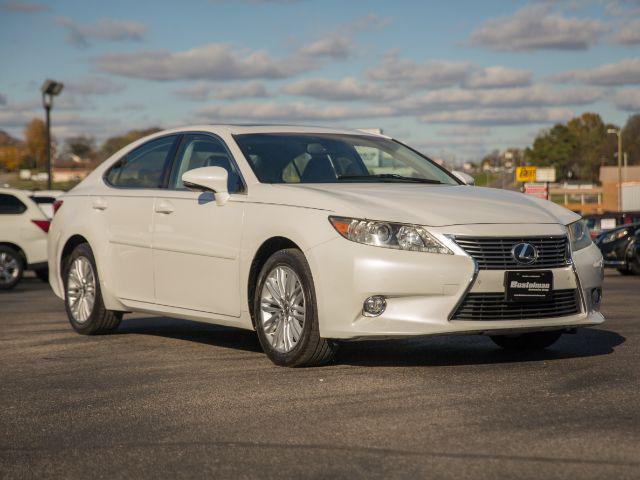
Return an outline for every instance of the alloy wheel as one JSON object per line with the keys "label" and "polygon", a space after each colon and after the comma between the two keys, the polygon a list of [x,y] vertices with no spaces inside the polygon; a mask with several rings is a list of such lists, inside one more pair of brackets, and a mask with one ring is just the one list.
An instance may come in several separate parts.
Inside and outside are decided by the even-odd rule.
{"label": "alloy wheel", "polygon": [[260,303],[260,316],[261,326],[272,348],[281,353],[287,353],[294,349],[301,338],[304,326],[306,313],[305,306],[305,297],[302,284],[300,279],[293,269],[280,265],[270,271],[265,281],[261,292]]}
{"label": "alloy wheel", "polygon": [[15,257],[15,256],[8,252],[0,252],[0,283],[3,284],[8,285],[15,281],[20,273],[20,268],[19,259]]}
{"label": "alloy wheel", "polygon": [[95,276],[92,265],[86,257],[80,256],[75,259],[69,268],[66,292],[69,309],[75,321],[79,323],[83,323],[87,321],[93,311],[95,302],[96,286]]}

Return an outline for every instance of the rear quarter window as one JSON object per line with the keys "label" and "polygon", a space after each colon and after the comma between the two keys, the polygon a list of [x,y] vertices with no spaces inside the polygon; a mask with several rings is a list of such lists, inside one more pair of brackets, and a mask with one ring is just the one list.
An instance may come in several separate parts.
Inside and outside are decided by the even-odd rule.
{"label": "rear quarter window", "polygon": [[26,205],[20,200],[16,196],[9,194],[0,194],[0,215],[13,215],[20,214],[24,213],[27,209]]}
{"label": "rear quarter window", "polygon": [[149,141],[127,154],[113,165],[104,177],[107,183],[115,187],[138,189],[150,188],[154,189],[162,187],[167,160],[177,136],[173,135]]}

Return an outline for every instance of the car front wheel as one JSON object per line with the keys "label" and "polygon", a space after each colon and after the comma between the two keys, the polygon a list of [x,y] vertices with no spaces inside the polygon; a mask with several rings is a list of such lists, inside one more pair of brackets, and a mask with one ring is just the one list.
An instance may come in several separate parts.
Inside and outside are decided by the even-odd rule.
{"label": "car front wheel", "polygon": [[493,342],[504,349],[510,351],[533,351],[545,349],[553,344],[561,337],[562,333],[561,331],[545,331],[541,332],[534,332],[517,335],[496,335],[490,337]]}
{"label": "car front wheel", "polygon": [[270,359],[277,365],[292,367],[312,366],[328,363],[333,358],[336,347],[331,341],[320,337],[314,286],[310,268],[302,252],[296,249],[287,249],[276,252],[267,260],[260,273],[255,291],[254,306],[254,316],[257,332],[262,348]]}
{"label": "car front wheel", "polygon": [[10,247],[0,246],[0,290],[6,290],[14,288],[22,278],[24,266],[23,260],[19,252]]}
{"label": "car front wheel", "polygon": [[117,329],[122,319],[122,313],[107,310],[104,305],[101,293],[98,274],[94,257],[91,248],[85,243],[76,247],[68,259],[64,272],[65,304],[68,317],[71,325],[77,333],[89,335],[111,333]]}

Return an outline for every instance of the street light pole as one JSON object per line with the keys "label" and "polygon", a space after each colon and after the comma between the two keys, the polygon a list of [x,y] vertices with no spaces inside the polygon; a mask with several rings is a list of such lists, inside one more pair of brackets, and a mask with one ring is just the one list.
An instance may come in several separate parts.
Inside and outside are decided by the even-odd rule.
{"label": "street light pole", "polygon": [[612,128],[607,130],[607,134],[616,134],[618,143],[618,205],[618,212],[622,212],[622,134],[621,129],[614,129]]}
{"label": "street light pole", "polygon": [[46,80],[41,87],[43,106],[45,110],[46,130],[46,144],[47,187],[50,191],[52,188],[52,172],[51,149],[50,117],[50,112],[53,106],[53,97],[60,94],[63,88],[63,84],[52,80]]}
{"label": "street light pole", "polygon": [[45,102],[43,93],[43,102],[45,110],[46,136],[46,160],[47,176],[47,189],[50,190],[52,189],[52,176],[51,153],[51,145],[50,122],[50,113],[52,105]]}

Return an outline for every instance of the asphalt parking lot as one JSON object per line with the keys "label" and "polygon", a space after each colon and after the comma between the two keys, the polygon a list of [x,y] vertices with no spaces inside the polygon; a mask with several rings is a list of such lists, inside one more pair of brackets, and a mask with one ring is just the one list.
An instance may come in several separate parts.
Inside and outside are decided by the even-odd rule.
{"label": "asphalt parking lot", "polygon": [[522,357],[501,352],[486,338],[473,336],[346,344],[332,366],[310,369],[286,369],[273,366],[263,355],[253,333],[177,320],[138,315],[126,317],[117,335],[85,338],[70,331],[61,302],[37,279],[28,279],[12,292],[0,292],[0,478],[135,478],[145,477],[288,478],[402,478],[640,478],[640,278],[607,273],[603,310],[609,322],[565,337],[547,352]]}

